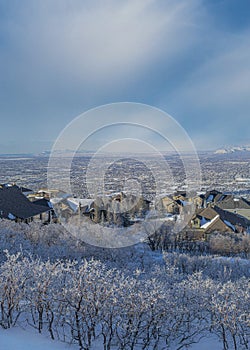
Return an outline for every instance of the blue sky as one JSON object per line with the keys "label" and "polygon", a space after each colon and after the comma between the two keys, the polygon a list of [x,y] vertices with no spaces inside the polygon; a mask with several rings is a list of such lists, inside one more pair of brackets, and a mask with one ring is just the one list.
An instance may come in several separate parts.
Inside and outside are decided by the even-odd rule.
{"label": "blue sky", "polygon": [[178,121],[186,130],[198,149],[212,149],[226,145],[249,144],[250,98],[250,0],[105,0],[0,0],[0,153],[39,152],[50,148],[59,133],[73,118],[91,108],[108,103],[126,101],[145,103],[163,109]]}

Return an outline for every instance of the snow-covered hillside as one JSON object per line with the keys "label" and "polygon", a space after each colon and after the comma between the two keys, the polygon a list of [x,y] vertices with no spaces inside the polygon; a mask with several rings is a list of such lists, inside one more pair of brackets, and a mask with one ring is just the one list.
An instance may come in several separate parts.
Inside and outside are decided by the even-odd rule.
{"label": "snow-covered hillside", "polygon": [[44,349],[51,350],[74,350],[79,348],[75,346],[70,346],[66,344],[46,338],[45,336],[36,334],[33,332],[19,328],[15,328],[4,330],[0,328],[0,350],[46,350]]}
{"label": "snow-covered hillside", "polygon": [[[51,340],[42,335],[35,334],[29,330],[25,330],[18,328],[15,328],[7,330],[0,329],[0,350],[46,350],[77,350],[80,348],[75,345],[64,344],[60,342]],[[210,338],[205,338],[198,343],[190,347],[189,350],[219,350],[223,348],[221,346],[216,339]],[[101,350],[102,348],[100,344],[95,343],[92,348],[94,350]],[[168,350],[174,350],[173,348]]]}

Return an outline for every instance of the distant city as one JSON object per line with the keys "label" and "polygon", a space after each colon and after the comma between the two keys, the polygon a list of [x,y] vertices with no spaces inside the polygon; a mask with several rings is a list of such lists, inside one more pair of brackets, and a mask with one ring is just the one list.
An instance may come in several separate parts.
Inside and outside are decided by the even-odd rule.
{"label": "distant city", "polygon": [[[250,151],[243,148],[242,150],[226,151],[219,150],[215,152],[200,152],[199,157],[202,175],[202,181],[200,190],[216,189],[222,192],[245,196],[247,200],[250,199],[250,192],[249,188],[250,182]],[[0,183],[12,183],[38,190],[47,186],[47,179],[48,155],[39,156],[29,155],[0,155]],[[105,187],[108,192],[113,192],[122,191],[124,179],[129,176],[139,180],[142,186],[144,195],[150,200],[154,196],[155,188],[154,178],[148,169],[147,172],[142,157],[140,162],[136,160],[130,155],[119,162],[113,163],[111,154],[110,156],[110,166],[105,175]],[[89,197],[92,195],[87,191],[86,180],[86,173],[91,155],[82,156],[78,154],[73,160],[71,170],[71,183],[73,191],[73,195],[81,197]],[[184,184],[185,176],[183,165],[180,158],[175,154],[169,154],[164,157],[171,170],[175,182],[170,184],[169,174],[161,174],[162,183],[161,186],[163,193],[171,193],[175,190],[182,189]],[[154,159],[153,155],[148,156]]]}

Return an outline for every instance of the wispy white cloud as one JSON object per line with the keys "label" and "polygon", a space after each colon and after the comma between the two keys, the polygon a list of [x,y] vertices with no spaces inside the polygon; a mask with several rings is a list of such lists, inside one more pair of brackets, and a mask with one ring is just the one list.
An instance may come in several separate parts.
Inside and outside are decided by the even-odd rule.
{"label": "wispy white cloud", "polygon": [[145,69],[164,55],[164,62],[166,66],[174,61],[176,56],[189,48],[195,36],[195,17],[199,2],[195,0],[177,2],[172,0],[163,3],[154,0],[104,1],[52,1],[37,1],[30,6],[25,5],[25,1],[20,5],[19,14],[14,23],[9,23],[9,34],[20,58],[20,70],[32,71],[32,75],[37,79],[43,79],[43,74],[53,76],[57,75],[59,80],[73,82],[93,86],[97,89],[106,86],[110,88],[123,85],[141,75],[145,73]]}
{"label": "wispy white cloud", "polygon": [[[248,122],[249,118],[250,104],[250,49],[249,44],[250,30],[245,30],[237,35],[217,31],[216,28],[210,31],[210,47],[206,47],[212,56],[206,58],[198,65],[193,67],[180,86],[173,91],[170,95],[173,100],[177,102],[174,107],[181,115],[180,121],[186,125],[191,132],[194,139],[199,147],[215,147],[226,143],[243,142],[247,140],[250,131]],[[177,104],[183,106],[181,111]],[[205,40],[204,45],[209,44]],[[162,99],[164,99],[164,93]]]}
{"label": "wispy white cloud", "polygon": [[[0,90],[1,118],[17,123],[15,130],[11,128],[11,136],[5,132],[1,135],[2,141],[13,136],[13,140],[20,140],[28,124],[34,138],[53,139],[69,120],[89,107],[97,106],[105,102],[132,101],[154,104],[168,112],[180,122],[200,145],[219,144],[231,138],[236,133],[246,138],[248,134],[250,99],[250,54],[249,43],[250,28],[239,26],[235,29],[226,30],[225,25],[228,21],[215,13],[217,7],[203,0],[73,0],[39,0],[35,1],[24,0],[11,5],[6,1],[0,10],[0,67],[1,83]],[[223,134],[213,131],[223,129]],[[221,15],[224,4],[220,3]]]}
{"label": "wispy white cloud", "polygon": [[196,101],[196,106],[205,107],[220,105],[224,107],[231,106],[237,102],[242,103],[249,102],[250,84],[250,49],[249,44],[250,31],[232,40],[225,47],[220,49],[212,59],[206,62],[196,70],[193,73],[185,83],[182,89],[182,92],[186,99],[192,99],[192,101]]}

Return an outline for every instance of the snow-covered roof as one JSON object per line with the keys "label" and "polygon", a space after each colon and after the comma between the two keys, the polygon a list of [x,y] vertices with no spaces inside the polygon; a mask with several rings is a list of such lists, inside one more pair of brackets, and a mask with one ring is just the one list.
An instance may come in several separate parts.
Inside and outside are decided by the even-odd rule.
{"label": "snow-covered roof", "polygon": [[17,218],[11,213],[9,213],[8,216],[9,219],[14,220]]}
{"label": "snow-covered roof", "polygon": [[224,220],[224,223],[234,231],[236,231],[236,230],[235,226],[228,221],[226,220]]}
{"label": "snow-covered roof", "polygon": [[213,219],[207,222],[200,227],[203,229],[207,229],[215,220],[219,218],[219,215],[216,215]]}
{"label": "snow-covered roof", "polygon": [[84,198],[85,199],[79,198],[69,197],[68,199],[67,197],[67,202],[71,209],[75,212],[78,210],[80,204],[82,206],[88,206],[89,208],[94,201],[94,199],[90,199]]}

